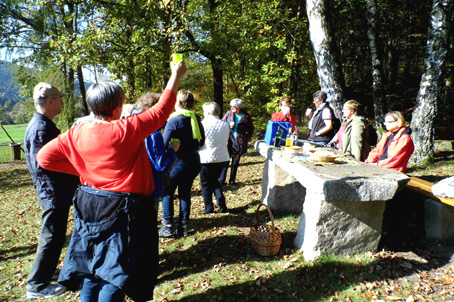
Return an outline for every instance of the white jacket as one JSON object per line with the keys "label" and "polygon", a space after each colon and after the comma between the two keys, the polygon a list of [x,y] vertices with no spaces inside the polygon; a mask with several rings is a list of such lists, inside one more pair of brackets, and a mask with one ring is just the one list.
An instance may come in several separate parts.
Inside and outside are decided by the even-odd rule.
{"label": "white jacket", "polygon": [[229,136],[230,131],[228,123],[222,120],[217,116],[210,115],[201,120],[205,131],[205,143],[203,147],[198,151],[200,155],[201,161],[202,164],[207,163],[212,163],[225,162],[231,160],[227,148]]}

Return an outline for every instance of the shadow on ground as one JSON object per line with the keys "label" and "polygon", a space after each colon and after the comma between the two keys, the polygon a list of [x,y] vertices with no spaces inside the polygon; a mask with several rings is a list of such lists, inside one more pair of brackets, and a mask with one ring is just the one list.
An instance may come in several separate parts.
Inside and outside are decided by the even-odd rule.
{"label": "shadow on ground", "polygon": [[[220,300],[225,301],[277,301],[290,300],[319,301],[333,296],[351,287],[357,287],[361,284],[382,284],[396,280],[439,269],[449,263],[454,252],[454,242],[441,242],[425,239],[423,198],[412,192],[404,190],[388,203],[384,216],[383,235],[379,248],[380,254],[372,263],[364,264],[360,261],[347,264],[334,261],[314,262],[294,267],[290,266],[284,272],[264,277],[263,270],[243,264],[244,274],[255,274],[255,280],[244,282],[238,281],[226,286],[215,288],[209,288],[202,294],[195,294],[177,300],[182,301]],[[208,281],[216,266],[226,266],[253,262],[264,263],[283,260],[278,257],[261,257],[256,254],[245,235],[250,221],[254,218],[254,214],[246,214],[244,209],[237,209],[237,215],[220,217],[214,220],[202,218],[196,224],[205,225],[208,230],[227,225],[231,225],[239,229],[238,235],[207,237],[187,249],[176,252],[161,254],[163,274],[159,281],[177,280],[189,274],[204,272]],[[293,246],[294,232],[284,232],[282,246],[288,248]],[[231,278],[236,273],[229,272],[224,278]],[[257,202],[248,206],[256,207]]]}

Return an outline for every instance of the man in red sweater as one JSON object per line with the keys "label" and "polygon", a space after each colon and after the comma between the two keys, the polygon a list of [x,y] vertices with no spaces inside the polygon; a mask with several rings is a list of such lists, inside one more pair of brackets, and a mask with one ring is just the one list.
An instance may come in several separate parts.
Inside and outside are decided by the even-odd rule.
{"label": "man in red sweater", "polygon": [[117,83],[109,81],[96,83],[87,91],[87,102],[95,116],[95,121],[77,126],[60,135],[42,148],[37,156],[37,160],[43,168],[55,171],[69,173],[80,176],[82,186],[77,190],[74,200],[75,228],[64,264],[58,281],[72,291],[81,287],[81,301],[123,301],[125,294],[137,301],[151,300],[158,273],[158,251],[157,214],[150,196],[154,189],[152,172],[144,142],[145,138],[162,126],[174,109],[180,79],[187,71],[183,61],[172,66],[172,74],[159,102],[150,109],[120,120],[125,96],[123,89]]}

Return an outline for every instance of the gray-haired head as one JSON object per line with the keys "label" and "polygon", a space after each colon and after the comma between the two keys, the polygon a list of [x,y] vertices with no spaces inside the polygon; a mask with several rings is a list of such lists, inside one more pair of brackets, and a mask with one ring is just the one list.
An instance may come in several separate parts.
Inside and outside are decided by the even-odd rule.
{"label": "gray-haired head", "polygon": [[242,108],[243,107],[242,100],[238,98],[234,98],[236,99],[232,99],[230,102],[230,106],[234,106],[238,108]]}
{"label": "gray-haired head", "polygon": [[112,81],[103,81],[92,85],[87,92],[87,103],[92,111],[96,117],[107,118],[112,116],[114,110],[118,107],[123,105],[125,99],[125,95],[124,91],[120,85]]}
{"label": "gray-haired head", "polygon": [[326,102],[327,98],[327,94],[323,91],[318,91],[316,92],[312,95],[314,99],[318,99],[324,101],[322,102]]}
{"label": "gray-haired head", "polygon": [[215,116],[219,116],[220,112],[220,107],[217,103],[213,102],[208,102],[203,104],[203,110],[205,114],[207,114]]}

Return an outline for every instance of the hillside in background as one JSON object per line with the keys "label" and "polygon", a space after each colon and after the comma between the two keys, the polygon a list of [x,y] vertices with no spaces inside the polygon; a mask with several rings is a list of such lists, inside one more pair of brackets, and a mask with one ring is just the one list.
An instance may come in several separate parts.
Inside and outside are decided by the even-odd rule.
{"label": "hillside in background", "polygon": [[19,87],[12,77],[11,73],[11,69],[14,65],[8,62],[0,60],[0,105],[3,106],[9,100],[13,105],[20,101],[24,99],[19,96]]}
{"label": "hillside in background", "polygon": [[[19,92],[20,88],[13,78],[13,74],[12,67],[13,69],[15,64],[0,60],[0,106],[4,105],[6,101],[10,100],[13,105],[20,101],[26,99],[19,96]],[[80,89],[78,79],[75,79],[75,92],[74,94],[76,98],[80,97]],[[85,86],[87,90],[90,87],[92,83],[85,80]]]}

